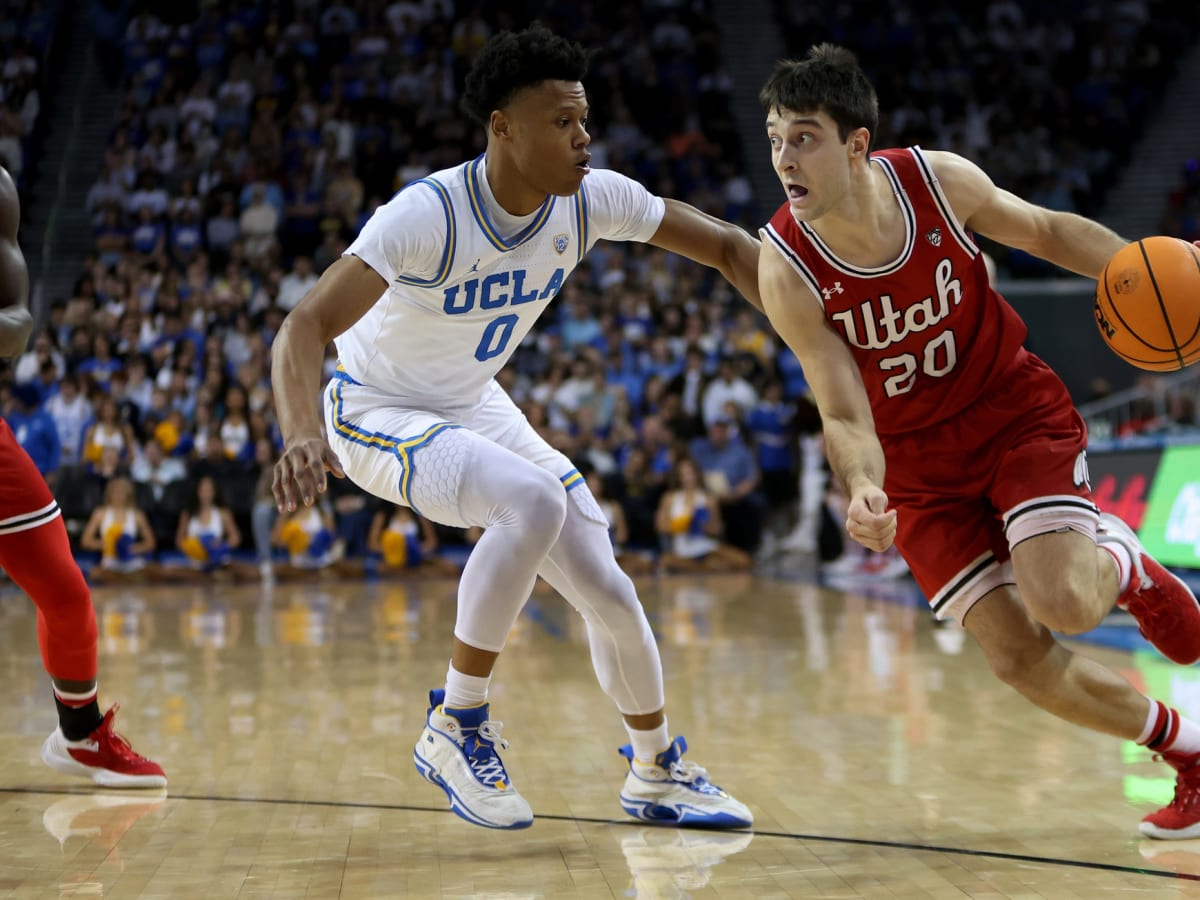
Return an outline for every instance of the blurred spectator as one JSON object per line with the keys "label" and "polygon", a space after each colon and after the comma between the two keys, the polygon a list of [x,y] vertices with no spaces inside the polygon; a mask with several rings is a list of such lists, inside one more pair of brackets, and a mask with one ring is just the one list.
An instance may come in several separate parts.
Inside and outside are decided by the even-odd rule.
{"label": "blurred spectator", "polygon": [[693,460],[683,456],[676,462],[669,488],[662,498],[657,512],[656,523],[668,546],[661,559],[661,569],[667,573],[709,571],[747,571],[753,566],[753,560],[745,551],[721,542],[723,527],[719,502],[704,488],[699,468]]}
{"label": "blurred spectator", "polygon": [[303,297],[317,282],[317,277],[312,268],[312,262],[310,258],[302,255],[295,258],[291,271],[281,279],[279,293],[276,302],[281,309],[289,311],[297,305]]}
{"label": "blurred spectator", "polygon": [[703,420],[706,426],[711,424],[718,418],[726,413],[727,405],[731,403],[736,407],[740,418],[744,418],[758,402],[758,395],[750,383],[737,374],[733,359],[726,356],[719,361],[716,375],[705,388],[702,397]]}
{"label": "blurred spectator", "polygon": [[92,404],[80,390],[78,378],[74,375],[66,375],[59,383],[59,391],[47,400],[44,408],[53,420],[61,449],[61,464],[64,467],[74,466],[82,462],[81,453],[86,426],[92,421],[94,414]]}
{"label": "blurred spectator", "polygon": [[48,361],[53,362],[57,375],[61,378],[66,372],[65,363],[62,355],[57,349],[57,336],[49,330],[42,330],[37,333],[30,348],[18,358],[14,368],[13,377],[18,384],[30,382],[38,378],[43,364]]}
{"label": "blurred spectator", "polygon": [[38,389],[32,385],[15,385],[11,392],[11,406],[5,413],[5,417],[19,444],[28,454],[44,477],[51,476],[59,467],[61,460],[61,446],[54,419],[41,407]]}
{"label": "blurred spectator", "polygon": [[629,575],[647,574],[653,571],[653,563],[644,555],[628,550],[629,533],[622,505],[606,497],[603,480],[598,473],[594,472],[586,476],[586,482],[606,518],[615,555],[619,566]]}
{"label": "blurred spectator", "polygon": [[752,454],[743,442],[733,434],[734,422],[728,414],[717,415],[709,427],[708,437],[695,439],[690,446],[690,455],[701,473],[706,489],[720,505],[720,512],[725,525],[724,540],[752,554],[757,549],[761,533],[765,503],[758,489],[759,473]]}
{"label": "blurred spectator", "polygon": [[180,516],[176,537],[176,548],[189,559],[193,572],[206,576],[221,572],[240,580],[258,579],[258,568],[234,559],[231,553],[241,545],[241,535],[231,512],[222,502],[216,480],[206,474],[197,480],[191,500]]}
{"label": "blurred spectator", "polygon": [[130,477],[137,484],[146,486],[150,496],[156,504],[163,501],[165,489],[169,485],[184,481],[187,477],[187,470],[183,460],[177,457],[167,456],[158,440],[151,438],[145,444],[131,466]]}
{"label": "blurred spectator", "polygon": [[796,436],[793,430],[795,407],[783,401],[783,384],[774,378],[766,384],[762,401],[747,416],[747,428],[757,449],[757,461],[762,480],[762,490],[767,503],[767,519],[764,530],[764,550],[774,550],[778,539],[790,532],[795,520],[796,503],[799,493],[799,477],[795,454]]}
{"label": "blurred spectator", "polygon": [[245,206],[238,221],[239,233],[244,241],[244,250],[246,258],[251,265],[260,265],[264,263],[275,247],[276,235],[279,225],[279,213],[275,206],[267,201],[265,184],[257,183],[253,187],[249,203]]}
{"label": "blurred spectator", "polygon": [[372,517],[366,548],[379,557],[378,574],[427,574],[455,577],[461,569],[452,561],[438,555],[438,541],[433,524],[404,507],[385,503]]}
{"label": "blurred spectator", "polygon": [[96,405],[96,419],[85,430],[82,443],[82,457],[85,462],[94,465],[98,464],[105,450],[112,450],[118,462],[127,463],[131,460],[136,441],[132,428],[128,422],[121,419],[116,401],[111,396],[102,395]]}
{"label": "blurred spectator", "polygon": [[116,477],[110,480],[105,488],[103,504],[92,512],[82,532],[79,545],[85,550],[101,553],[100,564],[89,571],[88,578],[94,584],[99,584],[144,579],[158,580],[163,574],[161,568],[148,558],[157,548],[154,534],[143,511],[135,505],[133,486],[127,478]]}

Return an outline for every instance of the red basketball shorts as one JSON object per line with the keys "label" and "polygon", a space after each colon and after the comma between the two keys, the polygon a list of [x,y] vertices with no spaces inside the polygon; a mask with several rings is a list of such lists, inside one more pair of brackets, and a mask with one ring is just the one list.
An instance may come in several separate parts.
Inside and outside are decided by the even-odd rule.
{"label": "red basketball shorts", "polygon": [[56,679],[83,682],[95,680],[97,663],[97,633],[95,617],[87,584],[72,555],[69,540],[58,506],[35,465],[18,443],[8,424],[0,420],[0,565],[20,588],[27,593],[38,608],[37,628],[39,647],[47,672]]}
{"label": "red basketball shorts", "polygon": [[1009,549],[1027,538],[1067,528],[1095,537],[1099,512],[1093,501],[1086,466],[1086,428],[1060,378],[1038,358],[1024,351],[968,408],[945,421],[906,434],[881,436],[887,467],[885,490],[898,515],[896,544],[937,617],[961,620],[973,604],[990,590],[1014,582]]}

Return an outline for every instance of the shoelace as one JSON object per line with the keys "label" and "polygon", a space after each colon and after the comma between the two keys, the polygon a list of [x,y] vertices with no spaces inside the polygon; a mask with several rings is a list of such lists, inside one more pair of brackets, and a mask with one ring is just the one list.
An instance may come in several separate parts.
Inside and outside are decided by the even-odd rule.
{"label": "shoelace", "polygon": [[469,764],[481,783],[491,785],[500,780],[507,781],[507,775],[502,762],[494,749],[498,745],[500,749],[507,749],[510,743],[500,736],[503,722],[488,720],[481,724],[475,737],[475,746],[468,755]]}
{"label": "shoelace", "polygon": [[669,774],[673,780],[689,784],[708,780],[708,773],[705,768],[694,762],[682,760],[676,760],[669,766]]}
{"label": "shoelace", "polygon": [[1175,791],[1170,807],[1183,811],[1190,811],[1200,805],[1200,770],[1193,768],[1180,773],[1176,780]]}
{"label": "shoelace", "polygon": [[131,743],[113,728],[113,720],[119,707],[115,704],[110,714],[106,715],[101,725],[97,730],[99,739],[96,743],[109,743],[112,749],[120,756],[127,760],[137,762],[149,762],[149,760],[132,749]]}
{"label": "shoelace", "polygon": [[142,756],[132,749],[130,742],[117,732],[109,728],[107,731],[107,737],[112,749],[120,756],[127,760],[139,762],[147,762],[147,758]]}

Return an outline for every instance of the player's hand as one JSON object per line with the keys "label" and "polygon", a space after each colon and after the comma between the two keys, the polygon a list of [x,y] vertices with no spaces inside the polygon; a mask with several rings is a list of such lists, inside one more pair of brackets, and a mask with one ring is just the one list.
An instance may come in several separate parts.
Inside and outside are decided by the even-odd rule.
{"label": "player's hand", "polygon": [[311,506],[318,495],[327,489],[326,470],[339,478],[344,478],[345,474],[340,462],[329,444],[319,436],[295,439],[288,445],[274,467],[273,492],[278,509],[281,513],[294,511],[301,502],[305,506]]}
{"label": "player's hand", "polygon": [[892,545],[897,529],[897,511],[887,509],[888,497],[878,486],[873,485],[856,489],[852,497],[848,509],[846,527],[849,534],[855,541],[872,550],[881,552],[886,550]]}

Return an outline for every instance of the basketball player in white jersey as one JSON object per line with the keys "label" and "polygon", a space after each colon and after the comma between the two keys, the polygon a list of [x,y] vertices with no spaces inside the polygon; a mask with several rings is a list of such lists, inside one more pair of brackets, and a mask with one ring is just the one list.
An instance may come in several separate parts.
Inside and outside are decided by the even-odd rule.
{"label": "basketball player in white jersey", "polygon": [[[461,576],[454,647],[444,690],[431,691],[427,723],[413,754],[419,773],[446,791],[453,811],[471,823],[500,829],[530,826],[533,812],[512,785],[496,750],[508,746],[488,714],[488,688],[493,665],[539,573],[584,616],[598,681],[623,715],[632,744],[621,749],[630,767],[619,799],[628,813],[647,821],[737,829],[753,823],[748,808],[711,783],[702,767],[682,759],[687,744],[667,731],[659,654],[632,583],[616,564],[602,511],[571,462],[541,439],[493,378],[587,252],[598,239],[644,241],[716,268],[756,306],[758,240],[679,201],[661,200],[621,174],[589,170],[588,104],[582,83],[588,61],[584,49],[541,28],[496,35],[480,52],[467,79],[463,106],[488,129],[485,155],[411,184],[375,212],[351,246],[287,318],[274,344],[272,380],[286,448],[275,469],[275,496],[281,511],[312,503],[326,486],[326,471],[448,526],[485,528]],[[319,390],[323,347],[335,340],[341,367],[325,390],[325,438],[312,400]]]}

